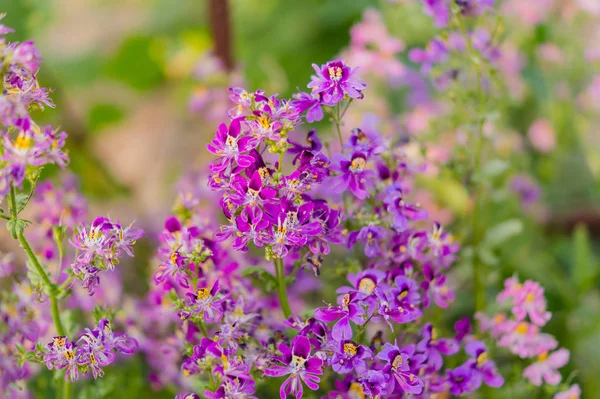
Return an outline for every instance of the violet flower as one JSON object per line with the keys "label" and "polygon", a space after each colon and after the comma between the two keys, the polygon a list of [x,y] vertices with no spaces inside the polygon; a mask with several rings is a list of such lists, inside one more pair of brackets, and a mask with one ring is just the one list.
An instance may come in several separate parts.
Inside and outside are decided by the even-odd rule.
{"label": "violet flower", "polygon": [[272,377],[289,376],[280,387],[280,399],[286,399],[287,395],[292,394],[298,399],[302,398],[303,394],[302,380],[311,390],[317,390],[320,379],[318,376],[323,373],[322,369],[323,361],[315,356],[311,356],[311,346],[308,338],[298,334],[291,342],[291,348],[285,344],[280,344],[278,348],[282,356],[277,356],[273,359],[282,365],[273,365],[269,367],[264,371],[267,376]]}
{"label": "violet flower", "polygon": [[323,104],[333,106],[340,102],[347,95],[352,98],[357,99],[363,98],[362,90],[367,86],[358,80],[355,75],[358,71],[358,68],[351,69],[341,61],[333,61],[323,64],[320,68],[315,64],[312,65],[317,75],[312,77],[312,81],[307,86],[312,89],[312,95],[321,95]]}

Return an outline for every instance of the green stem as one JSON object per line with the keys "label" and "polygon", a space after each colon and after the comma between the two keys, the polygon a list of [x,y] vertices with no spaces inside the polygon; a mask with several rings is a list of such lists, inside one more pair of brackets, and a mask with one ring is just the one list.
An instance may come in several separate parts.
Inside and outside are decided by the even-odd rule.
{"label": "green stem", "polygon": [[208,338],[209,337],[208,332],[204,323],[205,322],[200,321],[200,322],[196,324],[198,325],[201,331],[204,336],[204,337]]}
{"label": "green stem", "polygon": [[63,384],[63,394],[62,398],[65,399],[71,399],[72,397],[72,386],[74,385],[66,381],[64,381]]}
{"label": "green stem", "polygon": [[282,258],[276,258],[274,262],[275,269],[278,282],[278,294],[283,313],[286,319],[290,317],[292,313],[289,303],[286,290],[285,271]]}
{"label": "green stem", "polygon": [[338,103],[335,108],[336,112],[335,113],[334,119],[334,123],[336,127],[339,140],[341,148],[342,146],[343,148],[343,138],[341,133],[341,129],[340,122],[341,124],[340,117],[340,107],[339,103]]}

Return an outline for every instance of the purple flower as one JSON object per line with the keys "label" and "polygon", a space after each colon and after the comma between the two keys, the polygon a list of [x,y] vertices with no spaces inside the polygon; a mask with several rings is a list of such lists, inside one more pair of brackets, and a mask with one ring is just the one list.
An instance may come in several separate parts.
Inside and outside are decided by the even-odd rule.
{"label": "purple flower", "polygon": [[369,197],[369,191],[373,186],[375,175],[373,171],[366,169],[367,165],[367,158],[362,152],[354,152],[351,157],[341,154],[336,154],[333,156],[334,164],[331,169],[340,173],[332,179],[332,190],[337,193],[341,193],[349,189],[359,199],[364,199]]}
{"label": "purple flower", "polygon": [[[109,219],[102,217],[97,217],[88,230],[85,225],[81,225],[78,232],[73,238],[68,240],[72,246],[79,250],[79,254],[76,261],[83,264],[90,264],[95,256],[97,256],[105,260],[110,260],[112,254],[111,245],[112,236],[111,233],[113,226]],[[110,261],[108,268],[114,267]]]}
{"label": "purple flower", "polygon": [[383,349],[377,354],[376,358],[385,362],[382,373],[388,374],[392,376],[393,380],[402,391],[411,394],[421,394],[423,390],[424,384],[421,379],[411,372],[409,364],[410,359],[415,353],[414,344],[401,349],[396,346],[386,342]]}
{"label": "purple flower", "polygon": [[365,312],[361,305],[361,295],[354,293],[345,294],[338,297],[338,302],[339,306],[332,306],[322,307],[315,310],[315,319],[327,322],[332,322],[337,321],[332,329],[332,338],[339,341],[352,338],[352,329],[350,323],[352,321],[357,324],[361,324],[365,321],[364,316]]}
{"label": "purple flower", "polygon": [[186,294],[190,297],[190,301],[192,308],[192,313],[200,315],[200,316],[204,322],[211,323],[219,322],[223,316],[223,302],[229,297],[229,293],[221,294],[220,291],[219,281],[217,279],[211,289],[205,288],[199,288],[195,294],[190,293]]}
{"label": "purple flower", "polygon": [[287,201],[283,201],[279,204],[266,204],[265,209],[266,215],[272,225],[273,232],[267,239],[268,243],[273,244],[273,251],[280,257],[286,257],[289,247],[298,247],[306,244],[309,236],[316,236],[320,234],[321,230],[321,224],[317,221],[312,220],[311,216],[315,205],[310,201],[297,207]]}
{"label": "purple flower", "polygon": [[236,237],[233,248],[239,251],[246,252],[248,249],[247,244],[251,239],[257,247],[262,247],[264,237],[261,237],[260,232],[265,230],[269,226],[269,222],[263,219],[263,211],[258,207],[246,207],[235,219],[235,225],[237,229],[236,233]]}
{"label": "purple flower", "polygon": [[408,229],[408,220],[420,220],[427,217],[427,212],[421,209],[416,205],[406,203],[402,187],[398,181],[396,183],[387,187],[385,191],[385,197],[383,201],[387,211],[393,216],[392,226],[397,232],[402,232]]}
{"label": "purple flower", "polygon": [[322,120],[324,116],[319,96],[315,97],[305,92],[301,92],[294,95],[295,100],[291,101],[291,105],[297,109],[300,114],[306,112],[306,121],[309,123]]}
{"label": "purple flower", "polygon": [[245,118],[241,117],[235,119],[230,123],[229,128],[223,123],[219,126],[214,139],[206,147],[208,151],[221,158],[212,162],[210,167],[212,172],[221,172],[232,167],[233,162],[237,163],[240,167],[246,167],[251,165],[254,160],[250,155],[244,154],[255,148],[256,140],[249,136],[245,136],[241,135],[241,123]]}
{"label": "purple flower", "polygon": [[372,359],[372,353],[369,348],[358,344],[350,340],[345,340],[340,342],[332,356],[330,362],[334,371],[340,374],[347,374],[354,370],[359,374],[365,373],[367,369],[366,360]]}
{"label": "purple flower", "polygon": [[480,341],[471,341],[465,345],[465,352],[473,358],[471,362],[474,374],[473,383],[477,390],[481,384],[481,379],[489,386],[496,388],[498,388],[503,385],[504,381],[503,377],[498,374],[495,363],[493,361],[489,360],[487,350],[484,343]]}
{"label": "purple flower", "polygon": [[448,356],[455,354],[459,351],[459,346],[454,339],[438,339],[436,329],[429,323],[423,327],[421,332],[422,340],[417,345],[417,349],[418,351],[426,354],[427,358],[427,363],[432,371],[438,371],[442,368],[443,362],[442,355]]}
{"label": "purple flower", "polygon": [[447,371],[447,380],[450,387],[450,391],[453,395],[460,396],[471,393],[478,389],[481,384],[481,380],[474,376],[474,370],[472,367],[470,362],[466,362],[466,363],[452,370]]}
{"label": "purple flower", "polygon": [[352,286],[353,287],[342,287],[337,290],[337,293],[344,293],[357,292],[366,296],[371,296],[378,285],[384,282],[386,275],[386,273],[382,271],[374,269],[368,269],[357,274],[349,273],[347,277]]}
{"label": "purple flower", "polygon": [[378,133],[368,130],[363,130],[359,128],[353,128],[351,134],[345,147],[350,148],[354,152],[358,152],[366,154],[367,156],[378,155],[382,153],[385,149],[382,138]]}
{"label": "purple flower", "polygon": [[[385,374],[378,370],[368,370],[359,380],[363,387],[355,387],[351,386],[350,389],[359,394],[358,397],[362,397],[366,394],[373,398],[385,397],[388,394],[394,389],[394,380],[390,374]],[[348,398],[354,398],[357,397],[353,395]]]}
{"label": "purple flower", "polygon": [[52,339],[54,340],[45,346],[43,355],[42,356],[45,363],[49,370],[57,369],[57,370],[66,368],[65,379],[71,383],[79,378],[78,360],[76,357],[75,347],[74,343],[68,341],[68,338],[64,336],[57,336]]}
{"label": "purple flower", "polygon": [[351,248],[359,241],[365,245],[365,256],[372,258],[380,256],[382,252],[379,244],[380,240],[386,237],[387,230],[383,227],[374,225],[372,222],[368,225],[360,229],[362,230],[351,232],[348,237],[348,248]]}
{"label": "purple flower", "polygon": [[312,65],[317,75],[312,77],[312,81],[307,86],[312,89],[313,96],[318,95],[322,95],[322,103],[326,105],[333,106],[340,102],[347,95],[352,98],[357,99],[363,98],[362,90],[367,86],[356,78],[357,68],[352,69],[344,64],[342,61],[332,61],[322,65],[320,68],[315,64]]}
{"label": "purple flower", "polygon": [[[445,0],[422,0],[427,14],[433,17],[436,27],[440,28],[447,26],[450,16],[450,11],[447,4],[446,4]],[[464,0],[460,0],[456,2],[458,3]]]}
{"label": "purple flower", "polygon": [[422,312],[418,305],[420,302],[420,296],[418,292],[419,288],[415,281],[404,276],[399,276],[394,280],[397,288],[391,289],[379,286],[375,288],[374,292],[377,298],[378,304],[378,312],[393,330],[393,326],[389,320],[399,323],[407,323],[415,320],[421,316]]}
{"label": "purple flower", "polygon": [[562,348],[551,354],[547,352],[542,353],[538,358],[538,361],[532,364],[525,369],[523,373],[523,376],[536,386],[541,386],[545,380],[545,382],[550,385],[558,385],[563,377],[557,369],[563,367],[568,363],[570,355],[569,350]]}
{"label": "purple flower", "polygon": [[231,186],[235,191],[230,197],[231,202],[239,206],[252,206],[261,205],[265,202],[275,197],[277,193],[276,190],[264,185],[260,173],[256,170],[249,181],[239,175],[234,176]]}
{"label": "purple flower", "polygon": [[309,339],[299,334],[291,342],[291,348],[284,344],[280,344],[278,348],[281,354],[273,359],[283,365],[272,365],[264,371],[266,376],[273,377],[278,377],[286,375],[290,375],[281,386],[280,391],[280,398],[284,399],[290,394],[296,395],[296,399],[302,398],[303,394],[302,380],[311,390],[317,390],[320,379],[318,376],[323,373],[322,369],[323,361],[316,357],[310,355],[311,347]]}

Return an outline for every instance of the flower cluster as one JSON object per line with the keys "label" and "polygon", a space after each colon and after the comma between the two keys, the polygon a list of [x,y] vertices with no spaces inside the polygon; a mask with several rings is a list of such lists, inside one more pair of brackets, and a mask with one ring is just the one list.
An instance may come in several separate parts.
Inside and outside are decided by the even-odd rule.
{"label": "flower cluster", "polygon": [[128,355],[134,353],[138,346],[137,340],[124,334],[117,334],[113,332],[107,319],[101,319],[95,329],[91,330],[86,328],[85,333],[75,342],[70,342],[66,336],[57,336],[45,346],[41,355],[48,369],[65,369],[65,379],[70,382],[77,380],[80,376],[91,372],[95,379],[104,375],[103,367],[110,365],[114,360],[114,353],[117,352]]}
{"label": "flower cluster", "polygon": [[551,319],[551,313],[546,310],[546,301],[544,297],[544,289],[536,282],[530,280],[520,283],[517,277],[511,277],[505,281],[503,291],[498,294],[497,300],[500,305],[511,305],[510,313],[496,313],[490,319],[484,314],[475,314],[480,321],[481,330],[490,334],[499,347],[507,348],[510,352],[524,359],[537,358],[535,362],[531,363],[523,372],[523,376],[535,386],[540,386],[544,383],[553,386],[558,385],[563,378],[558,370],[569,362],[569,351],[563,348],[557,349],[558,343],[554,337],[540,330]]}
{"label": "flower cluster", "polygon": [[4,89],[0,97],[0,119],[6,130],[2,132],[2,153],[0,157],[0,195],[5,196],[13,185],[20,188],[29,169],[48,164],[55,164],[65,168],[69,160],[63,148],[65,144],[66,134],[50,126],[40,127],[30,118],[29,110],[35,108],[53,107],[48,90],[39,87],[36,75],[41,59],[40,53],[31,41],[20,43],[16,42],[10,43],[4,37],[13,30],[0,24],[0,65],[1,77]]}
{"label": "flower cluster", "polygon": [[98,274],[103,270],[113,270],[119,259],[121,252],[133,257],[133,246],[139,238],[143,236],[144,232],[131,224],[125,228],[118,222],[114,222],[104,217],[97,217],[88,228],[82,223],[68,242],[79,252],[72,266],[72,273],[81,280],[83,287],[88,290],[89,295],[93,295],[100,282]]}

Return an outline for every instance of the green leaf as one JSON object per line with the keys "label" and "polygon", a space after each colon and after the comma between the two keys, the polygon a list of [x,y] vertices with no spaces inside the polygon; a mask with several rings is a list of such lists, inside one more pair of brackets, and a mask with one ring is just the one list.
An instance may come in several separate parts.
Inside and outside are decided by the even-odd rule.
{"label": "green leaf", "polygon": [[519,234],[523,231],[523,224],[520,220],[516,219],[511,219],[496,225],[488,230],[485,235],[483,242],[486,246],[490,248],[494,248],[499,246],[506,241],[511,238]]}
{"label": "green leaf", "polygon": [[106,127],[119,122],[122,121],[125,116],[125,111],[117,105],[108,103],[99,103],[92,106],[88,114],[88,125],[91,132],[96,132]]}
{"label": "green leaf", "polygon": [[254,286],[259,288],[268,293],[274,291],[277,287],[278,282],[277,282],[276,278],[263,267],[259,266],[250,266],[242,271],[242,276],[253,278]]}
{"label": "green leaf", "polygon": [[134,36],[126,39],[122,44],[116,55],[107,65],[106,70],[108,76],[123,82],[135,89],[140,90],[149,90],[161,84],[164,78],[162,69],[154,55],[156,47],[152,38],[145,36]]}
{"label": "green leaf", "polygon": [[572,280],[579,292],[585,292],[594,284],[595,278],[598,274],[598,263],[594,258],[590,242],[589,233],[586,226],[580,223],[576,228],[573,235],[574,259],[574,263],[572,269]]}

